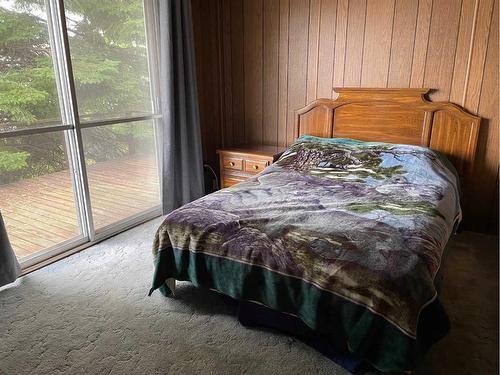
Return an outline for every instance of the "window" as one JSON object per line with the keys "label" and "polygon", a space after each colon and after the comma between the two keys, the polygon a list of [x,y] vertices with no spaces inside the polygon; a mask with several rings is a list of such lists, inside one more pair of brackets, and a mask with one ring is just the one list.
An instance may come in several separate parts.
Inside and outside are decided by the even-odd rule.
{"label": "window", "polygon": [[156,30],[145,19],[154,20],[155,3],[151,0],[64,1],[60,0],[0,0],[0,206],[14,250],[23,265],[28,266],[41,260],[89,241],[102,238],[160,213],[159,185],[156,140],[159,118],[154,80],[157,74],[153,56]]}

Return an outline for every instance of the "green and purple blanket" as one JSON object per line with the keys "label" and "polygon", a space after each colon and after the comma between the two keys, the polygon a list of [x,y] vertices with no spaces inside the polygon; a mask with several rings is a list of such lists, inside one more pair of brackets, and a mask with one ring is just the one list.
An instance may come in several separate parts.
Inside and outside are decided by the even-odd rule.
{"label": "green and purple blanket", "polygon": [[425,328],[419,318],[426,307],[437,303],[436,279],[441,263],[445,246],[461,216],[457,175],[453,168],[443,156],[429,149],[415,146],[364,142],[345,139],[324,139],[305,136],[300,138],[272,165],[258,175],[244,182],[201,198],[170,213],[159,228],[154,241],[155,271],[152,291],[159,287],[166,296],[171,292],[165,283],[167,279],[188,280],[198,286],[208,287],[239,300],[255,301],[277,310],[295,315],[314,330],[345,341],[350,350],[383,371],[407,370],[413,367],[431,343]]}

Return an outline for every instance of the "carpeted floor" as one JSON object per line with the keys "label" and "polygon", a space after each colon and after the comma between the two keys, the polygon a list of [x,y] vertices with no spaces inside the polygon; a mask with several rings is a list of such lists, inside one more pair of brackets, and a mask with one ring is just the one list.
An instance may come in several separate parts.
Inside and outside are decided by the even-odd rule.
{"label": "carpeted floor", "polygon": [[[181,284],[176,299],[164,298],[158,293],[146,297],[153,271],[150,248],[154,232],[160,222],[156,219],[22,278],[10,287],[0,289],[0,374],[222,374],[347,374],[345,370],[297,340],[275,332],[247,329],[241,326],[235,317],[235,305],[215,293],[197,289],[186,283]],[[494,374],[498,365],[497,352],[497,307],[498,286],[496,238],[469,233],[464,233],[455,239],[447,263],[442,298],[451,318],[453,327],[449,336],[432,349],[418,373],[423,374]]]}

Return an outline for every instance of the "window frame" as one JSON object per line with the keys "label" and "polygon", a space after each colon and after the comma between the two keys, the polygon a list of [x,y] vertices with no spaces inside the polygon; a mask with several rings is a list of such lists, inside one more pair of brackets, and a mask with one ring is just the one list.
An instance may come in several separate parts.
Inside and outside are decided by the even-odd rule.
{"label": "window frame", "polygon": [[61,116],[60,124],[48,126],[36,126],[0,132],[0,139],[53,132],[64,132],[72,179],[78,222],[81,231],[81,235],[35,253],[20,259],[23,272],[29,272],[58,258],[66,256],[132,227],[161,215],[161,204],[106,226],[96,230],[93,221],[88,178],[84,155],[82,130],[88,128],[139,121],[152,120],[155,140],[155,153],[159,177],[161,162],[159,152],[161,148],[160,131],[162,117],[160,102],[158,59],[158,5],[156,0],[143,0],[144,18],[151,101],[151,114],[136,116],[123,116],[100,120],[81,121],[78,110],[78,103],[72,65],[64,4],[64,0],[45,0],[47,23]]}

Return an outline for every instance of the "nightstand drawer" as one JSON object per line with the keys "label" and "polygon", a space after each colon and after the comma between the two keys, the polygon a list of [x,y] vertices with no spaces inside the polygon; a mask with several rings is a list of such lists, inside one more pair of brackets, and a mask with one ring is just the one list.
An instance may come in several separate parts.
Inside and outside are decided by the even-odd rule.
{"label": "nightstand drawer", "polygon": [[271,165],[276,155],[282,153],[284,149],[276,146],[250,145],[245,145],[237,147],[217,150],[219,157],[220,184],[222,188],[229,187],[246,180],[263,171],[267,166]]}
{"label": "nightstand drawer", "polygon": [[269,161],[265,160],[252,160],[249,159],[245,160],[244,168],[245,172],[256,174],[262,172],[270,163]]}
{"label": "nightstand drawer", "polygon": [[239,158],[224,156],[223,159],[223,167],[224,169],[233,170],[237,170],[242,171],[243,169],[243,159]]}
{"label": "nightstand drawer", "polygon": [[241,178],[233,176],[225,176],[223,177],[222,186],[224,188],[229,187],[234,185],[243,181],[245,181],[245,178]]}

